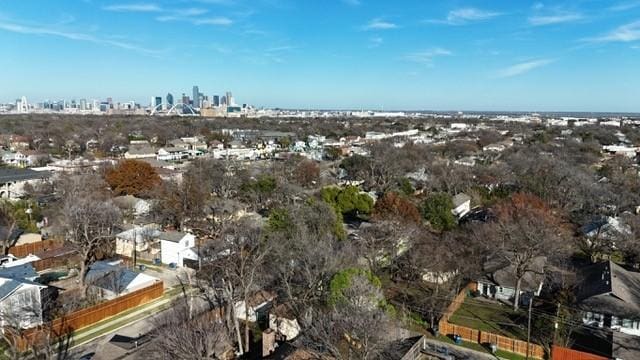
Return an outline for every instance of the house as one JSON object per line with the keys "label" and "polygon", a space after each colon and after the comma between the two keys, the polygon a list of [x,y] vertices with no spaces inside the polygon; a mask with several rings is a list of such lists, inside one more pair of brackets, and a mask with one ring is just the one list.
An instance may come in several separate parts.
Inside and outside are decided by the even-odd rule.
{"label": "house", "polygon": [[15,267],[31,263],[40,260],[38,256],[30,254],[22,258],[18,258],[11,254],[0,257],[0,268],[6,268]]}
{"label": "house", "polygon": [[25,168],[28,164],[28,160],[26,155],[19,151],[15,152],[7,151],[0,151],[0,158],[1,162],[10,166]]}
{"label": "house", "polygon": [[166,148],[162,148],[157,151],[156,155],[156,159],[160,161],[176,161],[188,158],[188,154],[185,149],[179,148],[168,147]]}
{"label": "house", "polygon": [[4,168],[0,167],[0,199],[4,198],[12,200],[21,198],[25,195],[24,193],[25,185],[36,185],[45,181],[50,177],[50,172],[46,171],[35,171],[30,169],[8,168]]}
{"label": "house", "polygon": [[29,264],[23,264],[17,266],[0,269],[0,312],[3,316],[0,317],[0,326],[3,327],[9,326],[24,329],[31,328],[43,324],[43,298],[46,298],[46,292],[47,286],[34,281],[38,276],[33,267]]}
{"label": "house", "polygon": [[284,341],[290,341],[296,338],[301,333],[301,327],[296,318],[289,310],[288,306],[281,304],[273,308],[269,313],[269,328],[273,330],[282,337]]}
{"label": "house", "polygon": [[[517,283],[517,279],[515,275],[515,265],[511,264],[503,258],[497,257],[488,259],[483,265],[484,276],[477,280],[478,290],[485,297],[508,302],[513,302],[515,298]],[[544,271],[547,259],[542,255],[533,259],[529,267],[530,271],[526,272],[521,280],[520,289],[520,299],[521,305],[528,305],[529,299],[533,296],[539,296],[541,292],[544,280]]]}
{"label": "house", "polygon": [[137,272],[122,266],[120,259],[115,261],[99,261],[92,264],[87,272],[86,279],[90,291],[104,299],[112,299],[150,286],[161,280],[146,274]]}
{"label": "house", "polygon": [[196,240],[193,234],[174,231],[167,232],[161,232],[157,237],[160,243],[161,261],[164,264],[174,264],[175,266],[182,267],[190,261],[198,261],[199,258],[197,249],[195,249],[195,244]]}
{"label": "house", "polygon": [[156,158],[156,150],[152,147],[148,145],[138,145],[129,147],[128,151],[124,155],[125,159],[133,159],[152,158]]}
{"label": "house", "polygon": [[128,257],[133,257],[134,245],[135,242],[135,251],[139,254],[150,250],[151,255],[156,255],[160,251],[156,248],[154,249],[153,244],[161,232],[153,225],[146,225],[144,226],[135,226],[132,228],[125,231],[121,232],[116,235],[116,248],[115,250],[116,254]]}
{"label": "house", "polygon": [[114,204],[126,213],[137,217],[142,216],[148,215],[151,209],[151,204],[148,200],[141,199],[131,195],[126,195],[124,196],[118,196],[113,199]]}
{"label": "house", "polygon": [[459,219],[463,217],[470,212],[471,208],[471,197],[463,193],[459,193],[452,198],[453,205],[453,209],[450,211]]}
{"label": "house", "polygon": [[234,305],[234,312],[236,317],[241,320],[246,320],[250,322],[268,321],[268,314],[272,304],[276,297],[276,294],[263,290],[261,290],[249,297],[248,301],[245,304],[245,300],[237,301]]}
{"label": "house", "polygon": [[605,328],[631,335],[640,336],[640,273],[627,270],[611,261],[606,261],[585,267],[580,273],[580,281],[576,291],[577,306],[583,311],[582,319],[584,324],[600,328]]}

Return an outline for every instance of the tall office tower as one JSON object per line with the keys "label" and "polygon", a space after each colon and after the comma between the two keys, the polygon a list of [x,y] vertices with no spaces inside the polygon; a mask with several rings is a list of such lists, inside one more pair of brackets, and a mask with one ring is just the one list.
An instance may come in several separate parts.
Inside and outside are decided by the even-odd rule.
{"label": "tall office tower", "polygon": [[226,102],[228,106],[230,106],[234,105],[235,102],[234,101],[233,96],[231,92],[226,92]]}
{"label": "tall office tower", "polygon": [[162,105],[162,97],[158,96],[156,98],[155,96],[155,101],[153,105],[154,107],[160,109]]}
{"label": "tall office tower", "polygon": [[29,106],[27,100],[25,96],[22,96],[16,103],[16,107],[19,113],[27,113],[29,109]]}
{"label": "tall office tower", "polygon": [[219,95],[213,95],[213,106],[215,107],[219,107],[220,105],[220,99]]}
{"label": "tall office tower", "polygon": [[168,108],[173,107],[174,103],[174,98],[172,94],[170,93],[168,93],[166,97],[166,103]]}
{"label": "tall office tower", "polygon": [[187,97],[185,93],[183,93],[182,96],[182,104],[184,105],[188,105],[190,104],[190,100],[188,96]]}
{"label": "tall office tower", "polygon": [[222,96],[222,98],[220,100],[221,106],[225,106],[229,104],[227,102],[227,98],[226,96]]}
{"label": "tall office tower", "polygon": [[80,99],[80,110],[88,110],[87,107],[87,100],[85,99]]}
{"label": "tall office tower", "polygon": [[199,100],[200,96],[199,89],[197,85],[194,85],[193,88],[193,98],[192,96],[193,102],[193,107],[198,108],[200,107]]}

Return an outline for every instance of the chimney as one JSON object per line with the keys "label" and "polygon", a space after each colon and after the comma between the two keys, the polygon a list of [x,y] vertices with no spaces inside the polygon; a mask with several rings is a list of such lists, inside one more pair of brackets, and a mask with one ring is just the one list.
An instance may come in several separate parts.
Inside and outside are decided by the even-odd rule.
{"label": "chimney", "polygon": [[275,349],[277,345],[276,344],[276,334],[274,330],[270,329],[266,329],[262,334],[262,354],[263,358],[269,356]]}

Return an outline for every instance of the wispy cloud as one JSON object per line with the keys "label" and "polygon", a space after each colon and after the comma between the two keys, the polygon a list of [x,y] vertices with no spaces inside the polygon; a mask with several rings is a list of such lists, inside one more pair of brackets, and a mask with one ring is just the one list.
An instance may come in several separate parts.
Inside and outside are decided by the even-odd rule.
{"label": "wispy cloud", "polygon": [[177,11],[183,16],[197,16],[202,15],[207,13],[208,11],[207,9],[199,8],[188,8],[183,10]]}
{"label": "wispy cloud", "polygon": [[363,30],[367,31],[370,30],[385,30],[394,29],[398,27],[395,23],[389,22],[384,20],[380,18],[375,18],[370,21],[365,25],[363,26]]}
{"label": "wispy cloud", "polygon": [[122,12],[161,12],[162,8],[156,4],[150,3],[132,3],[128,4],[121,4],[109,5],[102,8],[107,11]]}
{"label": "wispy cloud", "polygon": [[541,26],[558,24],[569,23],[579,21],[584,19],[583,15],[579,13],[564,12],[562,13],[558,13],[546,15],[535,15],[528,18],[529,24],[533,26]]}
{"label": "wispy cloud", "polygon": [[632,9],[638,7],[640,7],[640,1],[628,1],[626,2],[622,2],[617,4],[610,7],[609,10],[616,11],[624,11]]}
{"label": "wispy cloud", "polygon": [[468,23],[473,22],[485,21],[496,17],[502,14],[499,12],[492,11],[469,7],[464,7],[466,8],[461,8],[450,11],[445,19],[434,19],[426,20],[426,22],[431,23],[441,24],[456,25],[463,25]]}
{"label": "wispy cloud", "polygon": [[38,35],[51,36],[63,38],[70,40],[88,42],[96,44],[105,45],[134,51],[148,55],[158,55],[159,51],[149,49],[121,40],[116,40],[98,37],[90,34],[63,31],[43,26],[30,26],[6,22],[0,22],[0,30],[29,35]]}
{"label": "wispy cloud", "polygon": [[640,40],[640,20],[634,22],[623,25],[607,33],[600,36],[589,38],[583,39],[583,41],[598,43],[613,42],[631,42]]}
{"label": "wispy cloud", "polygon": [[209,25],[224,26],[228,26],[233,24],[233,20],[230,19],[226,17],[213,17],[209,18],[205,18],[195,19],[191,21],[196,25]]}
{"label": "wispy cloud", "polygon": [[554,61],[550,59],[539,59],[515,64],[498,71],[496,76],[500,78],[505,78],[512,77],[524,74],[538,68],[551,64]]}
{"label": "wispy cloud", "polygon": [[426,50],[418,52],[410,53],[404,57],[405,60],[425,65],[432,66],[433,62],[436,57],[448,56],[452,55],[452,52],[446,49],[437,47]]}
{"label": "wispy cloud", "polygon": [[225,26],[229,26],[233,24],[233,20],[229,18],[220,16],[219,17],[199,18],[195,18],[191,16],[186,16],[181,14],[179,15],[168,15],[156,17],[157,21],[163,22],[182,21],[189,22],[195,25],[204,25]]}

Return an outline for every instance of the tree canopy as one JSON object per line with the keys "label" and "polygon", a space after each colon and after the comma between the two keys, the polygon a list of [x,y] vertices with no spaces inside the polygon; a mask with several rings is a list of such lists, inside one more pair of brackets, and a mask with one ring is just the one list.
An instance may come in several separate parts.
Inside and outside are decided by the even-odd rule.
{"label": "tree canopy", "polygon": [[105,174],[105,179],[113,191],[117,195],[131,195],[139,197],[147,197],[149,192],[162,182],[156,170],[148,163],[136,160],[124,160],[119,163],[113,168],[108,170]]}

